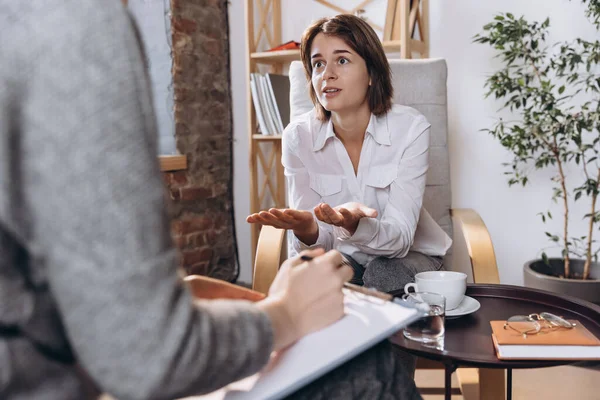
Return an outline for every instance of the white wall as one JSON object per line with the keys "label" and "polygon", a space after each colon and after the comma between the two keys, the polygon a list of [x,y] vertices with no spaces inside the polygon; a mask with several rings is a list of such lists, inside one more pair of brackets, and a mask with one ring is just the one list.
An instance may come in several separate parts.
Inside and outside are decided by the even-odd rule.
{"label": "white wall", "polygon": [[[557,0],[430,0],[430,58],[446,58],[448,65],[449,139],[451,156],[452,196],[453,207],[473,208],[481,214],[492,236],[495,248],[502,283],[522,284],[522,266],[525,261],[539,256],[541,249],[548,246],[544,231],[549,230],[557,233],[561,230],[558,218],[562,210],[551,202],[549,172],[533,173],[532,184],[524,188],[507,186],[502,164],[512,159],[490,135],[478,130],[491,127],[498,114],[500,103],[484,99],[484,79],[501,66],[488,46],[472,43],[472,37],[499,12],[511,12],[517,16],[523,15],[528,19],[541,21],[550,16],[551,21],[549,43],[581,37],[596,40],[597,31],[584,17],[584,7],[579,1]],[[248,135],[246,131],[245,56],[245,33],[243,1],[235,0],[230,3],[230,20],[234,126],[234,158],[236,173],[234,183],[236,222],[241,262],[240,281],[251,281],[250,232],[244,220],[249,211],[248,182]],[[283,0],[283,41],[299,39],[303,29],[314,19],[332,12],[315,2]],[[575,217],[571,224],[571,232],[580,236],[585,234],[585,222]],[[555,220],[544,226],[536,214],[550,208]],[[578,202],[572,212],[582,217],[585,203]],[[384,12],[383,0],[379,0],[369,12]],[[338,0],[337,4],[355,3]]]}
{"label": "white wall", "polygon": [[159,133],[159,154],[172,154],[176,152],[174,134],[173,93],[171,69],[172,63],[171,55],[170,16],[169,12],[170,6],[170,0],[128,0],[128,6],[139,28],[144,45],[152,84],[154,107],[156,114]]}

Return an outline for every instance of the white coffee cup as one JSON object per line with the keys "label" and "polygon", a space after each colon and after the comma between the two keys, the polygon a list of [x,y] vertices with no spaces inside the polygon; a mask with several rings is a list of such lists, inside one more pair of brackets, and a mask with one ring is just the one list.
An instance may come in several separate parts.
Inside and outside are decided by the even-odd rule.
{"label": "white coffee cup", "polygon": [[466,283],[467,275],[461,272],[449,271],[429,271],[419,273],[415,275],[415,283],[407,283],[404,288],[405,293],[410,293],[410,287],[415,291],[437,293],[443,295],[446,299],[446,310],[451,310],[457,308],[463,300],[466,290]]}

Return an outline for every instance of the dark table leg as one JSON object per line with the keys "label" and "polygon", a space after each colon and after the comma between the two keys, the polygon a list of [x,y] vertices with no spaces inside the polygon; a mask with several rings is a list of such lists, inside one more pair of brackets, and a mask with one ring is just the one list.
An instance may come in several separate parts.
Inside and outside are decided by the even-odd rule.
{"label": "dark table leg", "polygon": [[512,400],[512,368],[507,368],[507,370],[506,397],[507,400]]}
{"label": "dark table leg", "polygon": [[449,363],[451,364],[445,364],[445,395],[444,399],[447,400],[451,400],[452,390],[451,384],[452,382],[451,378],[452,374],[456,369],[457,367],[453,364]]}

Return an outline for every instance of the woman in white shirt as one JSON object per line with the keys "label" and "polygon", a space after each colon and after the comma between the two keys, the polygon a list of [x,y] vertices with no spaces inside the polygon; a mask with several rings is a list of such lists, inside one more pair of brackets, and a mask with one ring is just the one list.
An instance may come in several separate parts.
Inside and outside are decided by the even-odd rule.
{"label": "woman in white shirt", "polygon": [[401,291],[406,283],[413,281],[415,273],[442,268],[442,259],[452,241],[422,207],[428,163],[430,123],[413,108],[392,104],[393,92],[390,67],[380,41],[371,27],[360,18],[350,15],[339,15],[317,21],[306,30],[302,38],[301,55],[307,78],[311,83],[309,91],[315,108],[287,126],[283,134],[283,163],[288,184],[290,209],[273,209],[250,215],[247,222],[259,223],[293,231],[291,246],[294,252],[315,247],[340,250],[350,260],[355,273],[353,282],[389,292]]}

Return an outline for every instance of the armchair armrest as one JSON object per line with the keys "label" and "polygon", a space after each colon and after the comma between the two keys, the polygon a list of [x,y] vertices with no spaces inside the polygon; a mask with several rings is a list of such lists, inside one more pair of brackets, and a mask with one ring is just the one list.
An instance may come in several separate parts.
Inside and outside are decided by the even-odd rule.
{"label": "armchair armrest", "polygon": [[254,302],[259,301],[265,298],[264,294],[257,292],[241,286],[235,285],[225,281],[204,276],[196,275],[188,275],[183,280],[189,287],[194,298],[199,299],[229,299],[248,300]]}
{"label": "armchair armrest", "polygon": [[266,295],[275,277],[280,266],[281,255],[284,239],[285,230],[275,228],[271,226],[262,226],[260,233],[256,253],[253,275],[253,290],[262,293]]}
{"label": "armchair armrest", "polygon": [[[494,249],[490,235],[482,219],[477,212],[471,209],[451,209],[451,215],[454,227],[454,235],[453,263],[465,263],[468,256],[474,283],[499,283],[499,276]],[[504,371],[500,370],[465,368],[459,368],[456,372],[462,394],[465,399],[505,399],[504,378]],[[458,260],[459,255],[463,255],[462,259]],[[462,245],[466,248],[455,248]]]}
{"label": "armchair armrest", "polygon": [[490,235],[483,221],[477,212],[472,209],[451,209],[452,220],[455,227],[455,236],[458,231],[466,243],[467,250],[471,264],[474,283],[500,283],[499,276],[494,249]]}

